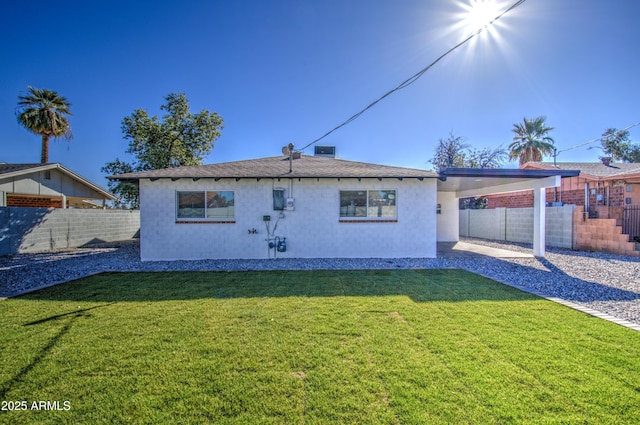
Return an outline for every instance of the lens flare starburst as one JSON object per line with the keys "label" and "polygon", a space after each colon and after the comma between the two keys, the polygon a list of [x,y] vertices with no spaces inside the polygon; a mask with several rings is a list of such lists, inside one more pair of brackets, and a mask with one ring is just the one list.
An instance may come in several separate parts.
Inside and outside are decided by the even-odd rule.
{"label": "lens flare starburst", "polygon": [[470,34],[482,30],[490,30],[494,21],[501,11],[501,6],[496,0],[472,0],[467,4],[461,4],[464,10],[463,15],[463,20],[462,24]]}

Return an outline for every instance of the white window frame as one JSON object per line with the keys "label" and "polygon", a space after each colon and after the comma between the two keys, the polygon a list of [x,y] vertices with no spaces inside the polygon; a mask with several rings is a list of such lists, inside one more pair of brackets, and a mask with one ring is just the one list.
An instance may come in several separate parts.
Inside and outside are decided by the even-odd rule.
{"label": "white window frame", "polygon": [[[273,204],[273,211],[285,211],[286,209],[287,202],[286,189],[284,188],[278,187],[274,187],[272,190]],[[277,192],[281,193],[282,197],[282,208],[276,208],[276,192]]]}
{"label": "white window frame", "polygon": [[[235,223],[235,205],[236,197],[235,190],[223,189],[217,189],[213,190],[209,189],[184,189],[182,190],[176,190],[175,195],[175,219],[177,223],[193,222],[230,223]],[[212,193],[215,192],[219,193],[226,192],[231,192],[233,195],[233,215],[225,217],[208,217],[207,197],[207,193]],[[204,205],[204,215],[196,217],[182,217],[179,215],[180,209],[179,196],[183,193],[202,193]]]}
{"label": "white window frame", "polygon": [[[339,212],[338,210],[339,221],[344,222],[352,221],[357,222],[367,221],[368,222],[396,222],[398,218],[398,190],[395,188],[383,188],[375,189],[369,188],[365,189],[361,188],[354,188],[352,189],[340,189],[338,192],[338,198]],[[369,216],[370,200],[370,192],[378,192],[380,191],[393,191],[395,198],[395,215],[391,216],[384,216],[380,217],[376,216]],[[341,192],[366,192],[366,204],[365,208],[366,216],[343,216],[340,211],[341,207]]]}

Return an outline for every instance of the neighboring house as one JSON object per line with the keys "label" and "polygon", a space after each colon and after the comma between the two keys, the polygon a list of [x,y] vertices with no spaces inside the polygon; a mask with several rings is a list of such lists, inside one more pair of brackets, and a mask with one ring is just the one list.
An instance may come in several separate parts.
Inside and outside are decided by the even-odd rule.
{"label": "neighboring house", "polygon": [[[599,251],[638,256],[640,251],[640,195],[640,163],[612,163],[606,157],[599,162],[582,163],[578,162],[530,162],[523,165],[521,169],[528,170],[580,170],[580,175],[562,178],[560,187],[546,189],[547,205],[576,205],[573,220],[573,245],[575,249]],[[503,195],[492,195],[487,197],[489,208],[523,208],[533,206],[533,194],[530,190]]]}
{"label": "neighboring house", "polygon": [[[547,187],[559,184],[561,175],[577,175],[570,172],[530,170],[445,170],[440,175],[429,171],[341,160],[331,157],[335,150],[329,149],[330,155],[314,156],[290,155],[224,163],[115,175],[109,179],[139,183],[140,188],[141,238],[140,256],[144,260],[208,259],[290,257],[294,258],[435,257],[437,241],[458,241],[458,198],[534,188],[539,194]],[[544,204],[538,201],[538,227],[542,226],[542,239],[533,242],[536,255],[544,256]],[[328,152],[317,148],[316,153]]]}
{"label": "neighboring house", "polygon": [[42,164],[14,164],[0,163],[0,206],[17,207],[60,208],[104,208],[106,200],[116,200],[117,198],[111,193],[58,163]]}
{"label": "neighboring house", "polygon": [[[627,205],[640,205],[640,163],[611,163],[605,160],[600,162],[557,162],[554,166],[553,162],[530,162],[523,165],[521,169],[556,170],[580,170],[580,176],[562,178],[561,187],[547,190],[546,200],[549,204],[556,203],[571,204],[584,207],[587,211],[604,206],[619,207]],[[529,192],[519,192],[504,196],[496,195],[488,196],[488,208],[497,208],[501,207],[514,208],[533,207],[533,194]]]}

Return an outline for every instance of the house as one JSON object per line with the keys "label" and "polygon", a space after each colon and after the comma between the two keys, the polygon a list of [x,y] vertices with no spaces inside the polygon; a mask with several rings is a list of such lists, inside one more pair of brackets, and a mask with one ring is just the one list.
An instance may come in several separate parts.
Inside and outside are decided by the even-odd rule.
{"label": "house", "polygon": [[[574,211],[572,228],[573,238],[574,249],[600,251],[635,256],[639,255],[640,249],[640,197],[640,163],[613,163],[606,157],[599,162],[530,162],[523,165],[521,169],[526,170],[580,170],[579,176],[564,176],[559,187],[548,188],[546,192],[546,204],[551,205],[577,205]],[[502,195],[491,195],[487,197],[489,208],[523,208],[533,206],[533,194],[530,190]]]}
{"label": "house", "polygon": [[117,198],[111,193],[58,163],[42,164],[14,164],[0,163],[0,207],[76,208],[103,208],[107,200],[116,200]]}
{"label": "house", "polygon": [[[603,161],[597,162],[538,162],[530,162],[523,165],[521,169],[542,170],[580,170],[579,176],[563,178],[560,187],[549,189],[546,195],[546,200],[549,204],[556,203],[572,204],[585,207],[586,211],[598,209],[598,207],[621,207],[627,205],[640,205],[640,163],[612,163],[605,158]],[[488,197],[488,208],[496,208],[500,207],[515,208],[529,207],[533,206],[533,193],[520,192],[510,194],[506,196],[493,195]]]}
{"label": "house", "polygon": [[[316,149],[319,155],[311,156],[288,152],[281,156],[231,162],[115,175],[109,179],[139,183],[140,192],[141,226],[141,259],[146,260],[206,259],[291,257],[300,258],[363,258],[436,257],[437,241],[458,241],[458,198],[527,189],[532,189],[540,193],[547,187],[559,185],[561,175],[577,175],[571,172],[555,170],[490,170],[448,169],[440,174],[430,171],[335,159],[333,149]],[[542,226],[542,237],[534,242],[535,255],[544,255],[544,208],[538,207],[537,227]]]}

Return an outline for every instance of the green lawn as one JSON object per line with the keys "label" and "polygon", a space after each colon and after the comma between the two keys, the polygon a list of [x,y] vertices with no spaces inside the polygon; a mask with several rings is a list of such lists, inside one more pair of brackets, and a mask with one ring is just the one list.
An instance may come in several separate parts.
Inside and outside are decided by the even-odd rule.
{"label": "green lawn", "polygon": [[621,424],[640,423],[640,333],[586,315],[467,272],[456,270],[396,270],[388,271],[356,271],[132,273],[101,274],[0,303],[0,398],[5,409],[25,400],[30,410],[34,401],[59,402],[59,410],[0,411],[1,423],[139,423],[159,424],[240,423],[244,424],[355,423],[391,424],[494,423],[574,423]]}

